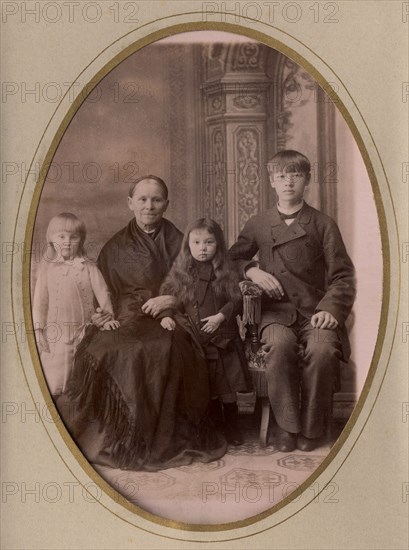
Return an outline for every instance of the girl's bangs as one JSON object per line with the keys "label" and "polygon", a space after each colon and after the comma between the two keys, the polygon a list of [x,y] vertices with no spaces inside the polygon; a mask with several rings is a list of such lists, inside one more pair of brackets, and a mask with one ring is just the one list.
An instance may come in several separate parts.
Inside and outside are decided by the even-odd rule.
{"label": "girl's bangs", "polygon": [[47,240],[49,240],[52,234],[60,232],[79,233],[81,237],[84,237],[85,229],[83,223],[78,219],[74,217],[56,216],[52,218],[49,224],[47,232]]}

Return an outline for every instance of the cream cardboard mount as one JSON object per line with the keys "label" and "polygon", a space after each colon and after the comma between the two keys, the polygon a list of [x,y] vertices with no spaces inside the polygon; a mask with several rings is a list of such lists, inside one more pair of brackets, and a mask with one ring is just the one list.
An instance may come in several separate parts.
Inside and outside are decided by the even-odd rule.
{"label": "cream cardboard mount", "polygon": [[[362,441],[365,429],[369,432],[379,392],[389,398],[394,387],[383,385],[395,349],[400,287],[397,226],[400,222],[375,140],[353,97],[333,70],[301,41],[268,25],[215,24],[180,15],[181,22],[171,19],[124,34],[90,61],[82,50],[81,69],[51,111],[49,102],[32,105],[44,133],[32,132],[20,145],[12,140],[5,153],[28,157],[36,149],[31,162],[21,163],[18,199],[5,189],[10,212],[5,214],[11,275],[10,325],[6,329],[8,355],[19,366],[18,373],[6,376],[5,395],[14,386],[26,410],[30,401],[37,403],[39,422],[34,425],[36,445],[49,450],[40,481],[38,457],[29,469],[20,453],[13,466],[6,458],[7,485],[3,506],[13,519],[17,507],[29,504],[30,528],[35,540],[55,541],[54,534],[40,535],[30,523],[41,510],[59,523],[64,491],[71,481],[80,488],[72,497],[95,526],[103,516],[119,535],[125,549],[139,532],[157,544],[171,544],[172,539],[190,541],[225,541],[253,535],[267,548],[270,534],[279,531],[278,545],[293,522],[301,529],[305,517],[310,523],[324,504],[310,488],[314,483],[320,492],[334,482],[348,501],[354,494],[349,463],[366,459]],[[248,215],[271,204],[272,198],[266,189],[265,164],[274,149],[284,147],[304,150],[313,162],[313,182],[307,201],[335,216],[357,270],[358,294],[350,329],[353,351],[349,372],[356,378],[353,384],[346,376],[344,398],[335,403],[340,414],[350,415],[356,389],[358,400],[345,429],[321,464],[301,481],[297,494],[256,510],[242,502],[236,519],[222,512],[217,520],[201,512],[194,521],[183,521],[182,504],[191,501],[182,494],[157,511],[120,494],[130,474],[119,471],[114,478],[96,472],[75,445],[54,409],[43,375],[31,329],[31,293],[43,247],[47,219],[62,210],[80,212],[88,228],[89,255],[96,257],[103,243],[127,221],[127,212],[119,202],[134,174],[155,171],[167,176],[174,205],[169,207],[169,218],[181,228],[204,211],[224,224],[227,239],[231,245]],[[24,487],[13,479],[39,480],[40,502],[12,500]],[[27,422],[12,426],[16,408],[7,406],[5,440],[8,444],[14,428],[27,446],[30,437]],[[25,528],[17,538],[7,534],[10,547],[25,539]],[[16,110],[16,121],[28,108],[23,100]],[[40,86],[40,98],[59,89]],[[61,497],[50,507],[52,489]],[[207,483],[220,483],[217,475],[206,478]],[[13,165],[4,167],[11,182]],[[91,547],[89,538],[84,534],[84,547]],[[346,510],[338,498],[337,509]],[[31,254],[19,254],[31,247]],[[121,539],[127,531],[129,540]]]}

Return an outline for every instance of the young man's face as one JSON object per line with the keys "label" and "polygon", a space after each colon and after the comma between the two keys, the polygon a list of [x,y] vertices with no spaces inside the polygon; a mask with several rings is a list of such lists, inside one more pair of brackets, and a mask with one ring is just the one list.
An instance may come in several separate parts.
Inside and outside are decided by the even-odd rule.
{"label": "young man's face", "polygon": [[310,178],[309,175],[299,171],[293,171],[283,172],[279,170],[270,171],[270,180],[271,186],[275,189],[278,196],[280,206],[284,204],[290,205],[299,203],[302,199],[306,188],[309,183]]}

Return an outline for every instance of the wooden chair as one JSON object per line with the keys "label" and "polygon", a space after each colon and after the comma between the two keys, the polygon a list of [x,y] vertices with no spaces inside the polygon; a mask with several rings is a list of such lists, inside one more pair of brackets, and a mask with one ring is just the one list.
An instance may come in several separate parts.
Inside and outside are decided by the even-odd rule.
{"label": "wooden chair", "polygon": [[[262,447],[267,446],[268,431],[271,414],[271,409],[268,394],[268,387],[266,377],[266,365],[264,359],[265,353],[262,348],[258,333],[258,326],[261,320],[261,298],[262,292],[257,285],[250,281],[241,281],[240,286],[243,298],[243,305],[242,326],[248,327],[244,343],[245,353],[252,379],[255,393],[261,402],[261,416],[259,440]],[[330,407],[326,414],[326,440],[332,440],[332,402]],[[339,390],[339,373],[334,373],[333,394]],[[300,344],[299,351],[301,368],[304,355],[304,347]]]}

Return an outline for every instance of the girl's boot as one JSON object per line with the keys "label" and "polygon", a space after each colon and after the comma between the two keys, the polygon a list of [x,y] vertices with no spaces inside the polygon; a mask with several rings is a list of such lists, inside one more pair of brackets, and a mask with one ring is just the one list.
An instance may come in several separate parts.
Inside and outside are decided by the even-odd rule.
{"label": "girl's boot", "polygon": [[210,400],[209,411],[210,417],[213,424],[215,428],[219,431],[223,433],[224,431],[224,425],[223,416],[222,405],[218,397],[215,399]]}
{"label": "girl's boot", "polygon": [[224,425],[225,436],[228,443],[234,446],[240,446],[243,442],[243,438],[239,426],[239,422],[237,402],[233,402],[229,403],[223,403],[224,416],[225,426]]}

